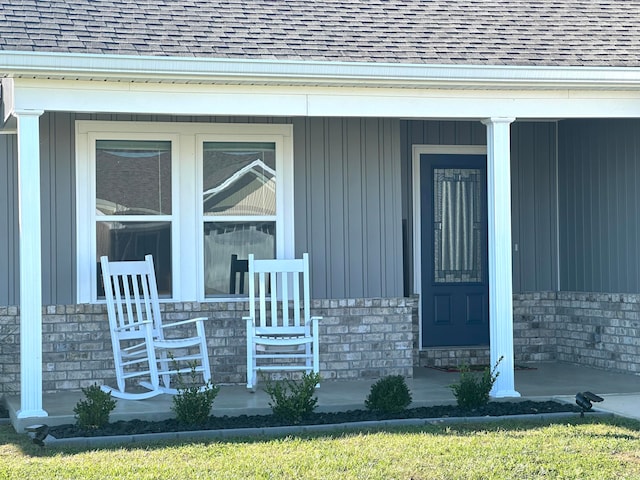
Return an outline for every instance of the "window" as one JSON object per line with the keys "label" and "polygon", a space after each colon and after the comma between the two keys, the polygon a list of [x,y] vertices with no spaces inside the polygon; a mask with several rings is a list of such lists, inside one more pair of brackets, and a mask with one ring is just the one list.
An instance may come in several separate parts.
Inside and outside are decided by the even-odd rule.
{"label": "window", "polygon": [[[171,141],[158,142],[141,140],[96,140],[95,145],[95,210],[96,260],[105,255],[114,261],[143,259],[146,254],[152,254],[154,258],[159,294],[165,296],[171,296],[172,265],[171,256],[172,188]],[[104,297],[104,289],[98,280],[98,297]]]}
{"label": "window", "polygon": [[208,298],[229,298],[243,294],[239,288],[230,288],[232,257],[242,261],[250,252],[261,258],[286,258],[294,255],[292,126],[288,125],[120,122],[78,121],[76,127],[78,303],[96,302],[103,294],[100,280],[99,257],[106,254],[112,260],[135,260],[149,253],[154,256],[158,285],[162,297],[176,301],[202,301]]}
{"label": "window", "polygon": [[[204,284],[206,296],[244,294],[243,284],[230,269],[234,259],[246,260],[249,253],[255,254],[257,258],[275,258],[276,228],[276,192],[277,188],[276,161],[276,148],[274,143],[240,142],[204,142],[203,147],[203,187],[202,194],[204,231]],[[243,274],[241,268],[238,273]]]}

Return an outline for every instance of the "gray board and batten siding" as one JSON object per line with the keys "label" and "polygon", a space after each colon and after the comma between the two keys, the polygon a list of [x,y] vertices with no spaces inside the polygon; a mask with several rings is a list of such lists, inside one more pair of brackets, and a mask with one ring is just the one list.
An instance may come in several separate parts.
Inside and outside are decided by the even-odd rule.
{"label": "gray board and batten siding", "polygon": [[640,293],[640,120],[576,120],[560,122],[558,135],[559,177],[560,259],[562,259],[560,273],[562,290],[571,291],[621,293]]}
{"label": "gray board and batten siding", "polygon": [[402,243],[400,153],[399,121],[392,119],[368,119],[310,118],[294,120],[294,150],[295,154],[294,181],[296,232],[296,251],[306,245],[312,254],[313,290],[316,298],[355,298],[398,297],[403,295],[402,270]]}
{"label": "gray board and batten siding", "polygon": [[[67,305],[75,303],[76,282],[75,235],[75,121],[79,120],[248,123],[288,123],[294,126],[295,239],[297,255],[310,251],[313,298],[402,297],[402,253],[399,121],[392,119],[213,117],[183,117],[107,114],[94,115],[47,112],[40,118],[41,158],[43,280],[43,304],[48,305]],[[7,174],[0,177],[0,214],[6,226],[0,233],[0,305],[19,305],[19,290],[17,196],[17,152],[15,135],[0,135],[0,169]]]}
{"label": "gray board and batten siding", "polygon": [[[411,235],[407,234],[403,245],[402,229],[411,230],[411,144],[446,144],[483,145],[487,141],[484,126],[478,122],[427,121],[382,119],[260,118],[185,118],[148,116],[45,113],[41,118],[41,159],[43,263],[43,301],[46,305],[75,303],[75,201],[74,120],[243,122],[248,123],[290,123],[294,124],[296,252],[311,251],[313,260],[313,285],[315,298],[396,297],[413,287],[403,288],[403,269],[413,269]],[[519,245],[514,255],[514,292],[547,291],[551,290],[623,293],[640,292],[640,222],[638,194],[640,183],[640,120],[568,120],[556,122],[515,122],[512,127],[512,177],[513,241]],[[0,305],[19,304],[17,165],[16,135],[0,135],[0,246]]]}
{"label": "gray board and batten siding", "polygon": [[0,135],[0,305],[16,305],[19,297],[19,288],[18,284],[19,276],[18,224],[17,220],[18,202],[17,142],[16,135]]}
{"label": "gray board and batten siding", "polygon": [[557,124],[553,122],[515,122],[512,128],[511,156],[512,198],[513,289],[515,293],[526,292],[554,291],[558,290],[558,284],[557,157],[556,152]]}

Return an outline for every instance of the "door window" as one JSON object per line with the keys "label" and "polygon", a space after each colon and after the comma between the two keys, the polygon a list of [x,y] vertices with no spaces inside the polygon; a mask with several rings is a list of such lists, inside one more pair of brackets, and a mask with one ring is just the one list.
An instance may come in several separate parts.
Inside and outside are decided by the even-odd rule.
{"label": "door window", "polygon": [[433,232],[434,258],[434,282],[439,283],[477,283],[483,280],[482,260],[483,242],[481,169],[447,168],[433,168],[434,220]]}

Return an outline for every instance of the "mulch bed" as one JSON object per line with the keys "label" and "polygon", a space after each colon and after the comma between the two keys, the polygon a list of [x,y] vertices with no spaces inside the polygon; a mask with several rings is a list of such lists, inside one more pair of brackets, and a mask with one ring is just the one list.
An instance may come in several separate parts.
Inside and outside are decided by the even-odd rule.
{"label": "mulch bed", "polygon": [[[579,413],[581,410],[575,405],[551,401],[539,402],[527,401],[501,402],[491,402],[486,406],[472,410],[462,409],[454,405],[411,408],[395,414],[374,412],[367,410],[355,410],[343,412],[314,413],[298,425],[321,425],[368,421],[376,421],[398,419],[468,417],[474,417],[573,412]],[[138,420],[114,422],[100,429],[84,430],[74,425],[69,424],[50,428],[49,434],[58,439],[63,438],[107,436],[173,432],[184,431],[274,427],[291,425],[290,423],[271,415],[239,416],[211,416],[205,424],[186,426],[173,419],[161,421],[142,421]]]}

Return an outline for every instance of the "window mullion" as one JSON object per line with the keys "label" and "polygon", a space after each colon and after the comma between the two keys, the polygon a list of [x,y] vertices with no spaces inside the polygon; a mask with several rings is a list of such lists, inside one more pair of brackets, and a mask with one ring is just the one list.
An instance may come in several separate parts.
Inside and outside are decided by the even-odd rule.
{"label": "window mullion", "polygon": [[173,221],[174,217],[173,215],[95,215],[95,222],[123,222],[121,223],[130,222],[139,222],[143,221],[148,222],[169,222]]}
{"label": "window mullion", "polygon": [[207,216],[203,217],[203,222],[242,222],[265,221],[271,221],[275,222],[277,220],[277,216],[274,215],[270,216]]}

